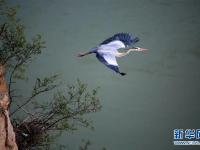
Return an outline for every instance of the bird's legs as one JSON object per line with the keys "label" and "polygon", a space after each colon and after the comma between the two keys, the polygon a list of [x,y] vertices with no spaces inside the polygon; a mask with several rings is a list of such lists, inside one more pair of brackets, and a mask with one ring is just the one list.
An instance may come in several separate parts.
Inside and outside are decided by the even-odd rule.
{"label": "bird's legs", "polygon": [[78,57],[82,57],[88,55],[92,53],[93,52],[90,51],[86,52],[80,53],[76,56]]}

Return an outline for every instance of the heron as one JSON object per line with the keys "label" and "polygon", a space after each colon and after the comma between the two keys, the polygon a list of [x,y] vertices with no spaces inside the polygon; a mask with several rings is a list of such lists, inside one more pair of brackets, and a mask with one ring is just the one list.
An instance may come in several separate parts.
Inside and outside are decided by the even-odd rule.
{"label": "heron", "polygon": [[[86,52],[82,52],[77,55],[78,57],[82,57],[91,54],[96,54],[96,58],[102,63],[109,68],[119,74],[123,76],[127,74],[119,70],[119,66],[116,59],[127,55],[131,52],[135,51],[142,52],[140,51],[145,51],[148,49],[138,47],[134,47],[132,46],[140,40],[138,37],[137,37],[129,33],[117,33],[112,36],[108,38],[101,43],[97,46],[93,48]],[[122,52],[121,50],[119,53],[119,50],[123,49],[124,51]]]}

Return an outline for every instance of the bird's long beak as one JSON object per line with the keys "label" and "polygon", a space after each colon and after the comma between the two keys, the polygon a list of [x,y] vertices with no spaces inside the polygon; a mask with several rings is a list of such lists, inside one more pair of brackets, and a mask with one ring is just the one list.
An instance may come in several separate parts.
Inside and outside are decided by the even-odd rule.
{"label": "bird's long beak", "polygon": [[145,51],[149,49],[144,48],[136,47],[137,49],[137,51]]}

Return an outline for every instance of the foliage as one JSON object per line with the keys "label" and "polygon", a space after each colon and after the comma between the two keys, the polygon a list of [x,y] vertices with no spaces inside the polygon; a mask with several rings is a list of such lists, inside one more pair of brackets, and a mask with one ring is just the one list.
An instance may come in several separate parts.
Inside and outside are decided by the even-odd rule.
{"label": "foliage", "polygon": [[[90,92],[88,92],[86,84],[84,84],[78,80],[76,85],[68,85],[65,91],[61,92],[62,91],[57,91],[54,95],[53,100],[45,103],[34,101],[34,110],[38,111],[31,114],[26,117],[21,123],[15,122],[15,125],[20,133],[23,133],[23,135],[18,134],[18,139],[21,140],[18,145],[24,148],[29,148],[30,145],[40,145],[44,144],[43,138],[45,134],[45,140],[49,136],[45,133],[51,133],[52,131],[57,132],[65,130],[66,131],[73,131],[78,130],[78,127],[84,127],[93,129],[93,127],[90,120],[86,119],[84,115],[100,110],[101,106],[97,97],[97,90],[95,89]],[[30,138],[24,138],[24,134],[25,135]],[[39,84],[38,83],[37,79],[35,84]],[[39,137],[42,133],[43,137]],[[43,80],[41,80],[41,83],[44,83]],[[47,143],[46,146],[50,146]],[[38,89],[34,89],[33,92],[36,90]]]}
{"label": "foliage", "polygon": [[[97,89],[88,90],[87,85],[78,80],[75,85],[67,85],[65,90],[57,88],[61,85],[57,81],[58,75],[41,78],[37,78],[33,87],[32,94],[23,101],[19,101],[13,104],[13,100],[17,101],[15,94],[19,94],[16,88],[15,83],[20,79],[24,80],[26,77],[26,69],[35,56],[39,55],[45,47],[41,35],[37,35],[29,40],[26,35],[24,26],[16,16],[18,7],[8,7],[5,0],[0,0],[0,14],[1,18],[0,27],[0,65],[6,66],[6,70],[9,81],[8,82],[9,87],[10,105],[17,105],[15,110],[11,111],[11,117],[12,117],[16,134],[17,143],[20,149],[48,149],[56,137],[60,135],[64,131],[75,131],[82,126],[88,128],[93,129],[92,122],[85,116],[87,114],[99,111],[101,107],[97,94]],[[52,100],[43,100],[42,94],[45,94],[49,91],[54,92]],[[24,111],[26,114],[25,118],[16,119],[14,114]],[[64,145],[59,145],[60,149],[64,148]],[[30,110],[25,109],[29,106]]]}
{"label": "foliage", "polygon": [[[91,141],[87,140],[82,140],[82,144],[79,146],[79,150],[88,150],[91,145],[92,145]],[[106,150],[106,148],[104,147],[100,150]]]}
{"label": "foliage", "polygon": [[24,26],[16,16],[17,11],[17,7],[9,7],[7,6],[5,1],[4,0],[0,0],[0,13],[2,20],[1,18],[0,27],[0,64],[6,66],[7,71],[9,75],[9,94],[11,99],[10,100],[12,104],[12,95],[15,94],[10,91],[13,91],[12,86],[16,79],[24,79],[26,78],[25,73],[26,68],[28,64],[34,57],[35,56],[41,54],[42,50],[44,47],[45,42],[44,42],[39,34],[35,36],[30,40],[26,37],[25,32],[25,28]]}

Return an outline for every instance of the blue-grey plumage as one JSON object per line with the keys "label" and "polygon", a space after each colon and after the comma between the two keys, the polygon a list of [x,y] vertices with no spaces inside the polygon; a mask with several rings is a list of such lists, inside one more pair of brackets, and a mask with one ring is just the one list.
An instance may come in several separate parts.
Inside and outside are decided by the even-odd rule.
{"label": "blue-grey plumage", "polygon": [[[126,55],[132,51],[143,51],[147,49],[139,48],[140,47],[134,48],[136,47],[131,48],[133,45],[139,41],[139,38],[132,35],[128,33],[118,33],[105,40],[96,47],[92,48],[89,52],[83,53],[81,53],[77,56],[81,57],[89,54],[94,53],[96,54],[96,58],[105,65],[117,73],[121,74],[122,76],[127,74],[119,71],[119,66],[116,60],[116,57],[121,57]],[[121,48],[126,49],[124,48],[129,48],[126,52],[122,53],[123,52],[118,52],[118,49],[123,49]]]}
{"label": "blue-grey plumage", "polygon": [[123,42],[123,44],[127,47],[129,47],[133,45],[139,41],[139,38],[135,36],[131,35],[133,34],[127,33],[118,33],[109,38],[105,40],[101,43],[100,44],[100,45],[107,44],[113,41],[118,41],[116,40]]}

